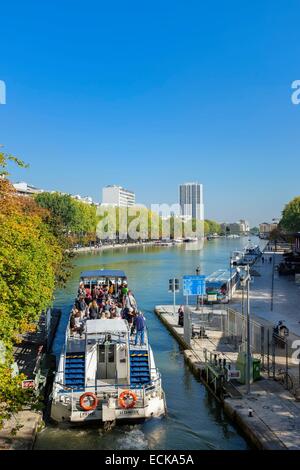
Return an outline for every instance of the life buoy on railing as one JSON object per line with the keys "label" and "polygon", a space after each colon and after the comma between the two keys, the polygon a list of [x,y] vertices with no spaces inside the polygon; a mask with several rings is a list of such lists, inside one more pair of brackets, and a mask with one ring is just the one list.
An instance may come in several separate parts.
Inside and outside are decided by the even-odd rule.
{"label": "life buoy on railing", "polygon": [[119,404],[122,408],[127,409],[134,408],[135,405],[137,401],[137,397],[135,393],[129,390],[126,390],[122,392],[119,397]]}
{"label": "life buoy on railing", "polygon": [[[95,394],[91,392],[87,392],[80,396],[79,402],[80,406],[83,410],[88,411],[95,410],[97,406],[97,398]],[[89,401],[88,399],[89,404],[86,404],[86,400],[88,397]]]}

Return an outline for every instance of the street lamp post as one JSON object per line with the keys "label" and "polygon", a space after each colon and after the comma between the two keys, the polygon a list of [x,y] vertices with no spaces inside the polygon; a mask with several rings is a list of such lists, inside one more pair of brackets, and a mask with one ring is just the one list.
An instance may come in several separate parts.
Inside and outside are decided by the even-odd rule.
{"label": "street lamp post", "polygon": [[[241,278],[241,284],[244,292],[246,286],[247,292],[247,297],[246,320],[246,359],[247,357],[246,364],[246,394],[250,394],[251,370],[251,334],[250,329],[251,331],[250,324],[250,281],[251,283],[250,266],[248,265],[244,267],[245,273]],[[243,303],[244,305],[244,300]]]}
{"label": "street lamp post", "polygon": [[230,282],[229,287],[230,289],[228,297],[230,301],[232,297],[232,274],[233,260],[231,255],[230,260]]}
{"label": "street lamp post", "polygon": [[272,257],[272,278],[271,295],[271,312],[273,312],[274,306],[274,296],[275,278],[275,255],[273,252]]}
{"label": "street lamp post", "polygon": [[251,279],[250,274],[250,268],[248,264],[247,269],[247,321],[247,394],[250,394],[250,390],[251,368],[251,346],[250,327],[250,283]]}
{"label": "street lamp post", "polygon": [[[199,295],[197,297],[197,302],[196,311],[200,311],[200,307],[201,299]],[[198,277],[201,273],[201,269],[199,265],[196,270],[196,274]]]}

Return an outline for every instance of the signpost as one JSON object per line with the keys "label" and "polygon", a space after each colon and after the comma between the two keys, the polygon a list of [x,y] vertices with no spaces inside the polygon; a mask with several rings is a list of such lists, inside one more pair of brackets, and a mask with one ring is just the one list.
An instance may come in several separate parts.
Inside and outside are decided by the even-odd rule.
{"label": "signpost", "polygon": [[25,389],[34,389],[36,388],[36,384],[34,380],[23,380],[22,383],[22,388]]}
{"label": "signpost", "polygon": [[206,293],[206,276],[204,275],[192,275],[188,276],[184,276],[183,279],[183,295],[187,297],[192,296],[204,296]]}
{"label": "signpost", "polygon": [[241,372],[238,370],[232,370],[232,369],[227,371],[227,377],[228,381],[233,380],[240,380],[241,378]]}
{"label": "signpost", "polygon": [[174,278],[169,280],[169,292],[173,293],[173,312],[175,316],[176,314],[176,293],[180,292],[179,279]]}
{"label": "signpost", "polygon": [[[196,310],[199,311],[200,309],[200,302],[201,302],[203,306],[203,295],[202,297],[198,295],[197,298],[197,305]],[[199,265],[196,270],[196,275],[199,276],[201,275],[201,268]],[[202,298],[202,303],[201,301]]]}

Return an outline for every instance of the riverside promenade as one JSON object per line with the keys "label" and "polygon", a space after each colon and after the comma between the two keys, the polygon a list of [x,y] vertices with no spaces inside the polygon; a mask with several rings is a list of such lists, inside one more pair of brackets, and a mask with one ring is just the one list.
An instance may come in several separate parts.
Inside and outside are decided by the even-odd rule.
{"label": "riverside promenade", "polygon": [[104,251],[114,249],[122,249],[138,247],[145,246],[158,246],[155,241],[149,241],[151,242],[125,243],[105,244],[98,246],[85,247],[75,248],[71,251],[76,254],[85,253],[91,253]]}
{"label": "riverside promenade", "polygon": [[[290,347],[290,356],[292,353],[292,346],[294,342],[298,342],[298,348],[300,344],[300,317],[299,313],[300,297],[300,285],[296,284],[294,276],[280,276],[276,268],[283,259],[283,252],[278,252],[270,251],[267,247],[263,254],[264,262],[260,259],[254,264],[254,270],[257,275],[253,276],[250,291],[251,302],[250,307],[250,315],[254,320],[271,328],[280,321],[284,321],[290,332],[288,340]],[[300,369],[298,365],[290,361],[289,366],[289,373],[292,377],[295,383],[300,387]],[[238,311],[242,312],[242,292],[237,289],[231,302],[231,307]],[[280,356],[277,360],[278,364],[284,366],[285,362],[285,358]]]}
{"label": "riverside promenade", "polygon": [[[275,268],[283,260],[282,252],[276,253],[266,250],[264,254],[265,263],[260,259],[255,263],[254,269],[258,276],[252,276],[251,291],[251,314],[269,321],[275,324],[280,320],[284,320],[290,331],[299,336],[300,336],[300,317],[299,313],[300,295],[300,285],[296,285],[294,276],[280,276]],[[236,291],[231,304],[236,310],[241,310],[241,301],[242,295],[241,291]]]}
{"label": "riverside promenade", "polygon": [[[251,384],[251,395],[246,394],[245,385],[240,385],[236,383],[232,389],[228,388],[228,395],[221,401],[227,415],[231,418],[247,437],[254,447],[265,450],[300,450],[300,403],[295,400],[294,396],[279,383],[268,377],[267,373],[263,371],[261,380]],[[184,335],[184,329],[178,325],[177,315],[173,314],[173,306],[167,305],[155,306],[156,314],[183,348],[185,358],[196,377],[201,379],[209,389],[214,392],[204,378],[205,374],[205,350],[212,353],[220,353],[234,366],[238,353],[233,351],[231,345],[222,336],[222,332],[212,330],[206,331],[206,338],[196,339],[191,340],[190,346],[186,341]],[[249,416],[249,409],[253,409],[252,416]]]}

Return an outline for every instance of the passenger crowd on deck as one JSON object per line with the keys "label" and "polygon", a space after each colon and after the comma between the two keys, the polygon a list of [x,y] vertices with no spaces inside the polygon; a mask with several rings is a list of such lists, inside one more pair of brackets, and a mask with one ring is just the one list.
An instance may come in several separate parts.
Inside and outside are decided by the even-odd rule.
{"label": "passenger crowd on deck", "polygon": [[95,285],[92,290],[81,282],[78,289],[78,294],[73,307],[70,320],[70,327],[73,333],[83,334],[85,321],[99,319],[123,319],[127,321],[130,327],[132,336],[136,331],[136,344],[138,339],[142,345],[144,342],[144,334],[145,320],[142,313],[138,311],[137,303],[131,290],[129,290],[126,281],[120,285],[116,286],[110,280],[109,285]]}

